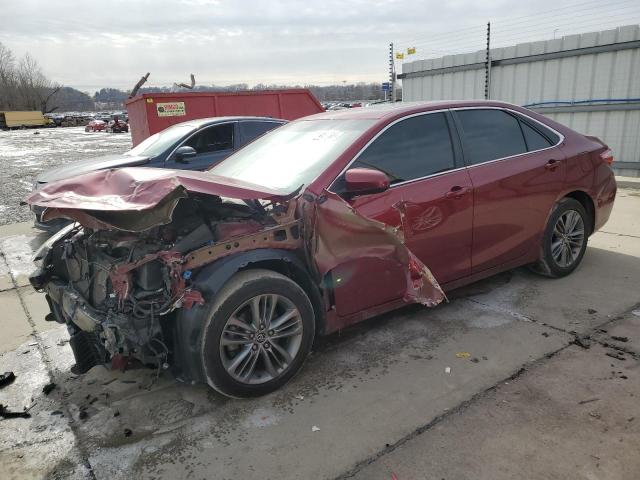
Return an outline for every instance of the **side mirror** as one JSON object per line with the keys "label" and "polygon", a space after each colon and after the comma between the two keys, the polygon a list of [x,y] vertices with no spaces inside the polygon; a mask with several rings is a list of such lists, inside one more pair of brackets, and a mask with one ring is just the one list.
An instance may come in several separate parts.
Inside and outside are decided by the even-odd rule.
{"label": "side mirror", "polygon": [[346,192],[352,195],[359,195],[377,193],[383,192],[389,188],[390,183],[388,176],[384,173],[378,170],[366,168],[355,168],[348,170],[345,174],[345,180]]}
{"label": "side mirror", "polygon": [[174,158],[176,162],[183,163],[188,163],[188,158],[195,156],[197,154],[196,150],[192,147],[188,146],[180,146],[174,153]]}

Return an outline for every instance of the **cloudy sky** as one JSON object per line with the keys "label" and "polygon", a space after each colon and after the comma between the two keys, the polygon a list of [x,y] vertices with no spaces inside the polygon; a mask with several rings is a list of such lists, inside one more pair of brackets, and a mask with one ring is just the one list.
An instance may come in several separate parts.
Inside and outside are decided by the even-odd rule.
{"label": "cloudy sky", "polygon": [[90,92],[103,86],[130,89],[143,73],[151,72],[149,85],[170,85],[174,82],[187,82],[190,73],[194,73],[199,84],[264,83],[293,84],[325,84],[362,81],[385,81],[387,74],[388,42],[394,41],[399,51],[413,45],[417,48],[415,59],[476,50],[484,48],[486,21],[491,20],[495,44],[502,45],[586,31],[592,31],[640,22],[640,2],[636,0],[535,0],[385,0],[176,0],[172,1],[156,0],[0,0],[0,41],[19,55],[30,52],[53,80]]}

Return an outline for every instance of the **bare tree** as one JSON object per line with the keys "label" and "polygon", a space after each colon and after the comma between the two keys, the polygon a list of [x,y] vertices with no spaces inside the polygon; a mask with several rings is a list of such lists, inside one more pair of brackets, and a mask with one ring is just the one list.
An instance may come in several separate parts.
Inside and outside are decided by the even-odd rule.
{"label": "bare tree", "polygon": [[17,63],[12,51],[0,43],[0,109],[11,110],[21,109],[28,110],[39,110],[45,113],[55,110],[54,104],[56,94],[62,87],[52,82],[45,76],[36,60],[31,55],[25,54]]}

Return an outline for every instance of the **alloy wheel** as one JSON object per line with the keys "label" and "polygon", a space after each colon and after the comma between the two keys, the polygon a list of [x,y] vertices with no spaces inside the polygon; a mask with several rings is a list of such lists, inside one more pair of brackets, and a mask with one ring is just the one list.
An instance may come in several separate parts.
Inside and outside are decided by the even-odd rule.
{"label": "alloy wheel", "polygon": [[246,301],[228,318],[220,338],[220,354],[225,370],[237,381],[247,384],[260,384],[274,379],[283,374],[292,363],[300,349],[303,333],[303,324],[300,312],[288,298],[277,294],[261,294]]}
{"label": "alloy wheel", "polygon": [[568,268],[574,263],[580,254],[585,240],[585,228],[582,216],[576,210],[568,210],[562,213],[556,222],[551,238],[551,254],[557,265],[563,268]]}

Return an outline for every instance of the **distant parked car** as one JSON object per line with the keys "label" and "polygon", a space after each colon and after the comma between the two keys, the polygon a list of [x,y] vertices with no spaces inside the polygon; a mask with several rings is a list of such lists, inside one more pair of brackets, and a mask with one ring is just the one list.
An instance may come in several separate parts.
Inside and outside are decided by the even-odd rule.
{"label": "distant parked car", "polygon": [[87,132],[105,131],[105,130],[107,126],[106,122],[105,122],[101,120],[92,120],[87,124],[85,128],[85,132]]}
{"label": "distant parked car", "polygon": [[123,121],[116,118],[112,120],[107,124],[107,132],[112,133],[128,133],[129,129],[129,125],[124,121]]}
{"label": "distant parked car", "polygon": [[[42,173],[35,179],[34,190],[46,184],[97,170],[136,166],[190,170],[204,170],[216,164],[241,147],[264,133],[285,123],[285,120],[261,117],[215,117],[188,121],[174,125],[148,138],[131,150],[122,154],[97,157],[64,165]],[[44,209],[36,206],[31,208],[36,217],[35,222],[36,228],[52,232],[56,231],[70,222],[61,219],[43,223],[39,220]]]}

